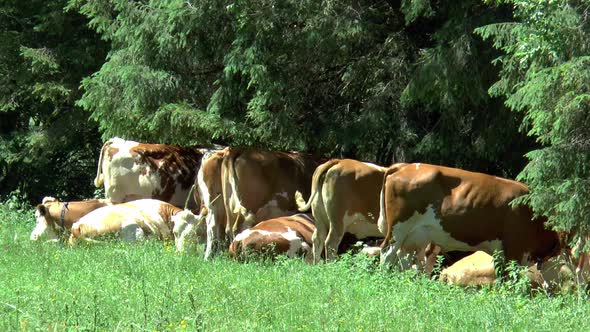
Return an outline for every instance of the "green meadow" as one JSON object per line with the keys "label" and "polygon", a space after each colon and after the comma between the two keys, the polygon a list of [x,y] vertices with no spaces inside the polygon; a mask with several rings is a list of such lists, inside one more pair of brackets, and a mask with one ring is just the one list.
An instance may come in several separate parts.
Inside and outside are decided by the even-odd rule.
{"label": "green meadow", "polygon": [[61,243],[32,243],[27,239],[34,224],[32,209],[17,209],[0,204],[0,331],[295,331],[523,331],[590,331],[590,303],[584,294],[551,295],[523,291],[518,283],[477,290],[447,286],[411,272],[386,271],[367,258],[347,256],[331,264],[308,265],[300,260],[254,261],[247,263],[238,263],[223,257],[207,262],[202,259],[202,248],[191,254],[176,254],[172,244],[151,240],[134,244],[123,244],[115,241],[71,248]]}

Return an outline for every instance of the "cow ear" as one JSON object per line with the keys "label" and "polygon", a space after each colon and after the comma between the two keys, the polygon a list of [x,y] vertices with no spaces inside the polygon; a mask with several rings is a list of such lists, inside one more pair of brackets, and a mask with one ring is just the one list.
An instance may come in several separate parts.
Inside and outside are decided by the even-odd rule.
{"label": "cow ear", "polygon": [[47,197],[44,197],[41,204],[44,204],[52,202],[57,202],[59,201],[55,198],[50,196],[45,196]]}
{"label": "cow ear", "polygon": [[38,210],[40,215],[45,216],[47,215],[47,210],[46,206],[42,205],[44,204],[40,204],[38,205],[37,205],[36,209]]}

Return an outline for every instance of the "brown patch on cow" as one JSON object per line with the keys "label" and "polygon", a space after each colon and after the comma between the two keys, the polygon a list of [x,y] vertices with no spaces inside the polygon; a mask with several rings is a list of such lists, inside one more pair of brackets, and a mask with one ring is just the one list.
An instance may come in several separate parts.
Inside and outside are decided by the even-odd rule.
{"label": "brown patch on cow", "polygon": [[[156,198],[168,202],[171,200],[176,190],[176,184],[179,183],[181,188],[185,190],[189,188],[194,183],[201,161],[203,154],[198,147],[182,147],[173,145],[153,144],[140,144],[130,149],[130,152],[136,157],[139,164],[147,164],[151,172],[159,174],[161,181],[161,191],[153,193],[152,198]],[[141,171],[144,175],[148,173],[148,169],[144,167]]]}
{"label": "brown patch on cow", "polygon": [[119,152],[119,148],[109,146],[108,150],[107,151],[108,157],[112,162],[113,157]]}

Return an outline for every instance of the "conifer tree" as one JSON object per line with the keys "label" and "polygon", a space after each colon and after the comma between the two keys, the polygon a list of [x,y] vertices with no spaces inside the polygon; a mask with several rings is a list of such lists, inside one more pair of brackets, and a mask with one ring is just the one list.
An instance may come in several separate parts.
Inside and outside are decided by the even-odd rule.
{"label": "conifer tree", "polygon": [[478,29],[478,33],[493,40],[496,47],[505,53],[495,60],[502,68],[501,77],[490,89],[490,94],[505,97],[507,106],[516,112],[524,115],[523,128],[543,146],[526,154],[529,162],[518,178],[531,186],[531,193],[518,201],[530,204],[536,213],[548,216],[551,224],[557,230],[573,230],[579,237],[590,230],[590,183],[590,94],[590,24],[587,17],[590,1],[584,0],[571,1],[561,0],[516,0],[512,1],[495,1],[496,4],[510,4],[514,9],[515,21],[493,24]]}
{"label": "conifer tree", "polygon": [[80,96],[79,86],[81,78],[98,69],[106,54],[106,45],[100,41],[94,32],[85,27],[86,19],[76,12],[64,12],[65,1],[7,0],[0,3],[0,91],[0,197],[17,190],[37,203],[45,194],[69,198],[91,195],[94,189],[87,175],[95,170],[96,147],[100,142],[96,126],[88,122],[88,114],[73,105]]}

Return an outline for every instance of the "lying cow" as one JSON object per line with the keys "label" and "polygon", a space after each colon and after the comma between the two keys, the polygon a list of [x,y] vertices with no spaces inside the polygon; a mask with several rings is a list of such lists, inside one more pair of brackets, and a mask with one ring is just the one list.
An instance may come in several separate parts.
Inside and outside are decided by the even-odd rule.
{"label": "lying cow", "polygon": [[264,221],[249,229],[247,229],[238,234],[230,245],[229,250],[230,256],[236,258],[243,257],[251,253],[267,254],[272,256],[284,254],[290,257],[301,255],[311,258],[310,251],[312,240],[312,235],[315,229],[313,221],[309,215],[303,214],[276,218]]}
{"label": "lying cow", "polygon": [[34,241],[41,240],[57,241],[62,233],[71,229],[72,225],[85,215],[92,211],[111,204],[109,200],[98,199],[82,201],[62,202],[52,197],[44,197],[41,204],[37,205],[35,212],[36,221],[36,225],[29,238]]}
{"label": "lying cow", "polygon": [[182,249],[181,244],[186,241],[182,240],[183,233],[173,234],[175,224],[197,224],[198,218],[188,210],[183,210],[168,203],[152,199],[143,199],[130,202],[99,208],[84,216],[72,226],[69,244],[74,245],[82,240],[92,242],[97,237],[105,235],[118,233],[122,240],[128,242],[142,239],[147,235],[153,235],[163,240],[170,240],[174,238],[178,250]]}
{"label": "lying cow", "polygon": [[392,263],[402,257],[402,265],[407,268],[408,258],[413,259],[414,253],[419,252],[430,243],[440,246],[443,253],[449,251],[461,251],[472,252],[481,250],[491,254],[495,250],[502,250],[508,259],[523,263],[527,259],[536,262],[556,254],[561,246],[556,232],[545,229],[545,218],[534,218],[532,211],[526,205],[510,205],[514,199],[528,193],[528,188],[522,183],[489,175],[440,166],[416,163],[417,164],[396,164],[387,169],[381,194],[381,211],[379,221],[379,228],[386,236],[382,244],[381,262]]}
{"label": "lying cow", "polygon": [[[469,256],[465,257],[449,267],[445,268],[441,273],[439,280],[446,283],[462,286],[477,286],[494,285],[497,281],[494,260],[492,256],[482,251],[477,251]],[[573,286],[576,281],[574,272],[571,267],[576,264],[572,261],[568,262],[567,255],[560,254],[549,258],[540,263],[529,263],[523,268],[521,277],[526,277],[529,281],[532,289],[543,289],[549,291],[555,291]]]}
{"label": "lying cow", "polygon": [[493,257],[485,252],[481,251],[478,251],[464,258],[449,267],[443,269],[440,275],[439,280],[446,283],[464,286],[474,286],[493,285],[496,281]]}

